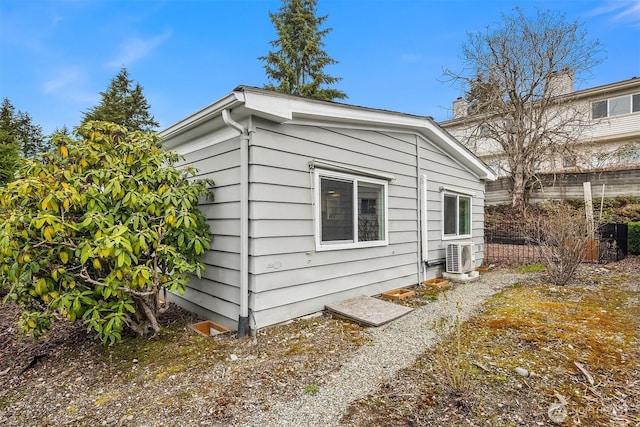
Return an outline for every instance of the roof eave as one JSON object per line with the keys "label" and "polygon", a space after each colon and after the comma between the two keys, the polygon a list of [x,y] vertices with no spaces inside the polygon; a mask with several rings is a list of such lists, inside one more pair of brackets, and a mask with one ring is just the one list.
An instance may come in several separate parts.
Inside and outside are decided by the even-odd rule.
{"label": "roof eave", "polygon": [[[243,104],[244,100],[241,92],[234,91],[226,96],[203,108],[168,127],[160,131],[159,134],[164,140],[170,140],[205,122],[214,118],[220,115],[223,109],[231,109]],[[167,146],[171,149],[171,143]]]}
{"label": "roof eave", "polygon": [[379,110],[332,102],[315,100],[292,96],[257,88],[241,86],[226,96],[160,132],[160,136],[169,141],[168,148],[179,145],[179,135],[221,115],[222,109],[235,109],[242,115],[255,115],[281,124],[295,120],[327,120],[364,125],[384,126],[399,129],[411,129],[433,142],[441,142],[441,148],[468,168],[481,179],[496,180],[495,174],[478,158],[451,135],[428,117],[411,115],[383,110]]}

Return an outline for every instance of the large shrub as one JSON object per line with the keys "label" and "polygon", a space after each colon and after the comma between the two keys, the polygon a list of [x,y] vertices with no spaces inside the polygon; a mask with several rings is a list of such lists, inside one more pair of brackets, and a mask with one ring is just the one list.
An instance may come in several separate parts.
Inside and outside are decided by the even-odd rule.
{"label": "large shrub", "polygon": [[546,268],[550,281],[557,285],[567,285],[574,277],[578,267],[587,254],[587,243],[594,238],[590,233],[590,225],[583,210],[577,210],[566,204],[548,206],[547,212],[532,219],[533,225],[529,237],[532,242],[538,246],[541,259]]}
{"label": "large shrub", "polygon": [[628,248],[629,252],[633,254],[640,255],[640,222],[629,222],[628,225]]}
{"label": "large shrub", "polygon": [[9,299],[14,300],[22,309],[21,324],[25,331],[37,336],[49,329],[52,315],[62,316],[72,322],[80,320],[105,343],[118,341],[125,324],[139,334],[160,330],[156,319],[159,312],[158,293],[161,288],[182,292],[190,274],[199,274],[204,266],[198,259],[210,245],[211,237],[204,217],[196,208],[198,198],[209,194],[210,181],[189,181],[195,169],[173,167],[179,156],[159,149],[159,136],[153,133],[129,132],[123,127],[107,122],[88,122],[77,129],[77,141],[59,133],[52,140],[56,148],[43,156],[42,162],[29,162],[18,171],[17,179],[0,190],[0,270],[0,281]]}

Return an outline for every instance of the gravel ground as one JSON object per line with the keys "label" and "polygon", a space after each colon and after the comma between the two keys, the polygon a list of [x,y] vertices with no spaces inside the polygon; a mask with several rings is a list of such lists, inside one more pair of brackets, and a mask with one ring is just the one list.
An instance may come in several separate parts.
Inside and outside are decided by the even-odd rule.
{"label": "gravel ground", "polygon": [[505,287],[523,279],[526,275],[497,271],[485,274],[475,281],[457,285],[440,295],[438,301],[425,306],[416,308],[413,312],[378,328],[370,328],[368,332],[372,339],[371,343],[360,348],[348,362],[324,384],[320,386],[317,394],[302,394],[294,400],[281,402],[271,406],[268,411],[253,412],[242,419],[234,419],[234,426],[329,426],[338,425],[340,416],[351,402],[376,390],[381,383],[390,379],[401,369],[411,364],[425,348],[436,343],[439,336],[446,332],[457,316],[460,321],[464,321],[480,308],[485,300]]}
{"label": "gravel ground", "polygon": [[[463,321],[478,313],[487,299],[516,282],[535,284],[544,281],[544,274],[519,274],[507,269],[488,272],[474,282],[457,284],[433,298],[415,298],[426,305],[418,306],[409,314],[381,327],[364,329],[351,323],[324,316],[258,330],[257,340],[228,338],[202,339],[182,327],[151,337],[123,343],[125,347],[102,348],[91,341],[81,326],[64,326],[45,342],[32,343],[11,337],[17,333],[11,323],[17,312],[6,306],[0,310],[0,324],[6,328],[0,337],[0,425],[29,426],[71,425],[76,426],[176,426],[181,425],[246,426],[335,426],[352,422],[341,418],[352,403],[378,390],[381,385],[392,383],[398,372],[412,365],[425,350],[447,335],[456,319]],[[583,265],[580,281],[585,283],[609,275],[639,273],[639,256],[612,265]],[[176,324],[189,323],[195,320],[176,312]],[[27,364],[33,355],[46,355],[29,369]],[[154,353],[159,348],[170,357]]]}

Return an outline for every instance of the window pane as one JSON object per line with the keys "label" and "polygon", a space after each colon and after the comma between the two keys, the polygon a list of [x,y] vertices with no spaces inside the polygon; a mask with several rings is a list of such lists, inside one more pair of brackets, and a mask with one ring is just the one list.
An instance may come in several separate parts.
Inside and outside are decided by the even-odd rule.
{"label": "window pane", "polygon": [[323,242],[338,241],[353,241],[354,236],[353,227],[353,182],[349,181],[326,178],[321,178],[321,239]]}
{"label": "window pane", "polygon": [[593,102],[592,105],[592,119],[607,117],[607,101],[599,101],[597,102]]}
{"label": "window pane", "polygon": [[630,113],[630,98],[631,97],[627,96],[620,97],[609,99],[609,116],[614,116],[619,115],[626,114]]}
{"label": "window pane", "polygon": [[358,182],[358,241],[368,241],[383,240],[384,232],[384,187],[380,185]]}
{"label": "window pane", "polygon": [[467,197],[459,196],[459,209],[458,213],[459,235],[467,235],[471,234],[471,200]]}
{"label": "window pane", "polygon": [[632,112],[639,112],[640,110],[640,94],[635,94],[633,95],[632,104]]}
{"label": "window pane", "polygon": [[444,235],[456,235],[456,229],[457,207],[457,196],[445,195],[444,198],[444,209],[443,213],[444,217]]}

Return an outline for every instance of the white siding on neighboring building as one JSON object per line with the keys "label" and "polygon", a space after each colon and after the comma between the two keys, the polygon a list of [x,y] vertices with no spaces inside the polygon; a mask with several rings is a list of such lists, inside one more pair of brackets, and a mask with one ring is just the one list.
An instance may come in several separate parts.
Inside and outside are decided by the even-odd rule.
{"label": "white siding on neighboring building", "polygon": [[[558,104],[560,111],[565,110],[569,114],[578,113],[579,122],[578,131],[574,129],[576,141],[570,147],[574,152],[575,161],[568,162],[560,156],[541,159],[537,171],[543,173],[550,172],[583,171],[620,167],[625,168],[640,167],[640,151],[637,157],[626,158],[618,155],[620,148],[634,145],[640,149],[640,111],[631,111],[626,114],[602,118],[592,118],[592,103],[609,99],[617,99],[634,95],[640,95],[640,79],[634,78],[629,80],[575,92],[564,93],[559,99],[562,103]],[[478,116],[464,115],[439,123],[448,131],[500,174],[498,165],[504,167],[506,163],[502,148],[496,141],[485,138],[479,127]],[[454,111],[461,101],[459,99],[454,102]],[[554,117],[558,110],[553,110],[549,117]]]}

